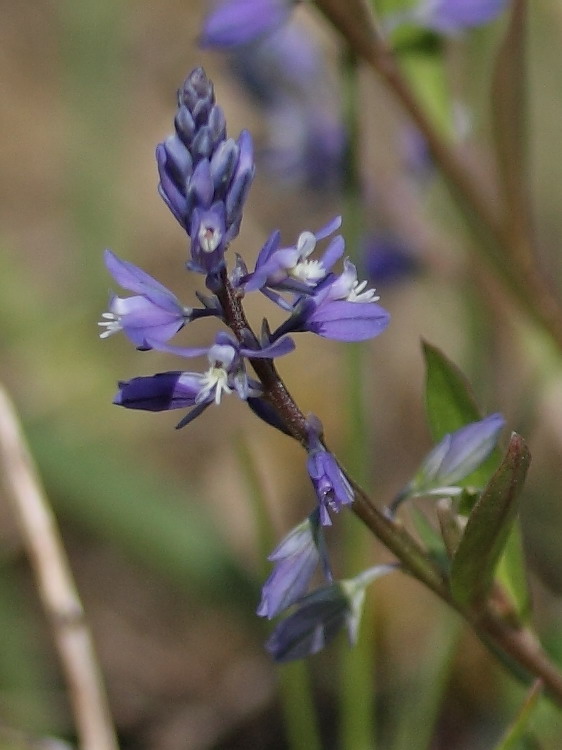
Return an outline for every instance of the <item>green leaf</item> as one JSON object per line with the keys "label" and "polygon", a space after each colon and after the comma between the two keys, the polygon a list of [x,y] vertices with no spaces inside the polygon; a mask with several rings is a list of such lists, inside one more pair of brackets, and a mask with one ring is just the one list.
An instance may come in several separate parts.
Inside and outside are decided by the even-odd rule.
{"label": "green leaf", "polygon": [[[424,341],[423,350],[427,368],[426,381],[426,408],[432,436],[436,443],[448,432],[452,432],[467,423],[482,418],[469,382],[460,369],[437,348]],[[513,598],[519,613],[524,615],[529,609],[529,602],[519,529],[515,527],[507,542],[497,574],[502,585]],[[488,459],[474,472],[458,484],[464,487],[483,487],[500,462],[500,451],[496,448]],[[461,498],[460,511],[468,514],[473,506],[477,495],[467,492]]]}
{"label": "green leaf", "polygon": [[446,434],[452,432],[469,423],[481,419],[482,415],[478,407],[470,384],[460,369],[437,348],[426,342],[422,342],[423,352],[426,364],[426,408],[431,434],[435,443],[439,442]]}
{"label": "green leaf", "polygon": [[[422,343],[426,365],[426,409],[432,438],[437,443],[448,433],[453,432],[467,424],[482,419],[482,413],[477,404],[471,385],[462,371],[437,348],[426,342]],[[486,460],[473,472],[457,484],[460,486],[470,488],[483,488],[500,462],[500,451],[496,448]]]}
{"label": "green leaf", "polygon": [[518,613],[523,619],[528,618],[532,606],[527,583],[527,578],[520,525],[517,521],[509,535],[497,569],[497,578],[514,603]]}
{"label": "green leaf", "polygon": [[451,574],[451,587],[454,598],[462,605],[474,604],[484,600],[492,584],[496,567],[504,548],[517,513],[519,497],[530,461],[530,454],[523,438],[513,432],[505,458],[475,505],[468,519],[467,525],[453,560]]}
{"label": "green leaf", "polygon": [[444,546],[443,540],[436,529],[432,525],[424,513],[414,506],[410,509],[410,514],[416,530],[422,542],[431,558],[444,570],[448,568],[449,561]]}

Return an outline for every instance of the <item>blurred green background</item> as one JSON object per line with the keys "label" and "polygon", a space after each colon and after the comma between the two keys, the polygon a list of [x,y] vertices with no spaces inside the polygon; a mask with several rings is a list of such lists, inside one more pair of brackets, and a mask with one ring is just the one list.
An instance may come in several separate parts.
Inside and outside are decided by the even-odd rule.
{"label": "blurred green background", "polygon": [[[277,538],[303,517],[314,501],[299,447],[257,421],[233,398],[177,434],[177,415],[123,411],[110,404],[117,379],[182,367],[168,355],[136,352],[119,335],[101,343],[96,326],[112,285],[101,260],[105,246],[146,269],[191,304],[198,280],[179,273],[186,258],[186,239],[156,192],[155,145],[171,131],[176,88],[195,65],[206,66],[233,135],[245,126],[263,140],[264,118],[230,74],[225,56],[197,49],[196,39],[205,7],[193,0],[50,2],[4,3],[0,31],[2,71],[0,243],[2,380],[14,398],[56,514],[92,629],[123,749],[286,748],[277,693],[278,673],[261,646],[268,629],[254,614],[264,570],[251,502],[253,473],[265,497]],[[386,334],[366,347],[368,377],[364,384],[372,442],[369,483],[376,501],[386,504],[409,477],[430,445],[423,412],[421,336],[444,349],[469,374],[483,408],[505,413],[509,427],[527,436],[534,457],[522,522],[537,624],[553,652],[561,655],[562,521],[559,473],[562,438],[561,361],[474,258],[470,244],[438,178],[422,189],[405,176],[397,155],[400,114],[366,70],[360,74],[363,169],[370,229],[397,232],[423,259],[424,273],[380,293],[394,320]],[[381,749],[478,750],[493,747],[524,694],[428,592],[402,575],[378,584],[374,617],[377,648],[376,700]],[[13,517],[0,496],[0,728],[73,738],[72,720],[54,650]],[[559,3],[536,0],[531,13],[529,127],[536,227],[553,280],[559,279],[562,213],[560,209],[562,92],[562,14]],[[349,390],[345,346],[303,335],[296,353],[279,363],[281,372],[302,410],[320,415],[333,450],[345,456],[353,435],[345,413]],[[298,188],[259,170],[235,249],[251,263],[270,231],[278,226],[287,245],[304,229],[316,229],[342,209],[342,195]],[[475,113],[466,153],[490,170],[488,102],[490,61],[503,26],[501,21],[447,47],[446,86]],[[334,647],[313,660],[315,695],[327,748],[334,747],[338,649]],[[535,719],[536,748],[562,747],[562,719],[544,706]],[[338,38],[310,11],[298,9],[334,68],[339,58]],[[182,334],[191,346],[207,343],[214,327],[205,322]],[[249,300],[248,313],[257,324],[270,308],[259,300]],[[374,542],[372,560],[389,559]],[[336,561],[339,530],[330,535]]]}

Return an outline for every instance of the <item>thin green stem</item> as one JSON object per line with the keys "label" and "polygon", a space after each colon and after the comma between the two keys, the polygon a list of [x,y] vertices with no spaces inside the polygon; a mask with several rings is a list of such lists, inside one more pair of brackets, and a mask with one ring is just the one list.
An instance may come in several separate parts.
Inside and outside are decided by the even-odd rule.
{"label": "thin green stem", "polygon": [[306,662],[293,662],[279,667],[280,692],[282,696],[288,747],[292,750],[322,750],[322,743],[318,731],[316,721],[312,721],[310,717],[316,717],[316,710],[312,698],[313,691],[311,685],[309,666]]}
{"label": "thin green stem", "polygon": [[[341,654],[340,705],[340,747],[374,749],[376,745],[375,704],[375,660],[374,611],[373,606],[367,606],[364,612],[358,641],[353,649],[344,643]],[[345,114],[347,141],[347,152],[344,191],[344,224],[347,253],[356,264],[362,260],[357,257],[363,226],[359,145],[359,102],[357,61],[354,56],[348,56],[343,62]],[[364,374],[368,352],[363,344],[348,346],[345,390],[347,421],[346,459],[352,475],[363,484],[368,482],[371,446],[371,429],[366,417],[372,411],[367,404],[363,387],[365,381]],[[353,576],[368,565],[373,542],[362,526],[347,518],[344,527],[344,569]]]}
{"label": "thin green stem", "polygon": [[[321,740],[319,732],[317,712],[314,705],[309,663],[304,662],[280,667],[278,671],[280,696],[288,747],[292,750],[321,750]],[[266,489],[262,481],[254,458],[245,440],[241,438],[237,443],[239,461],[244,471],[249,492],[249,497],[256,526],[258,551],[263,562],[263,578],[269,574],[267,556],[274,548],[274,537],[272,524],[265,501]]]}

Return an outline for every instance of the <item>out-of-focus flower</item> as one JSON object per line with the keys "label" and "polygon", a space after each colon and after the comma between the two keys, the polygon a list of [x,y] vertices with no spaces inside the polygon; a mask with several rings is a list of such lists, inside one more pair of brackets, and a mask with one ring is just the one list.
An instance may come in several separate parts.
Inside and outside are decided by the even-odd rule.
{"label": "out-of-focus flower", "polygon": [[425,186],[435,172],[434,164],[428,144],[426,139],[419,129],[410,125],[403,127],[399,134],[398,147],[400,156],[406,173],[414,179],[421,187]]}
{"label": "out-of-focus flower", "polygon": [[484,25],[492,21],[507,7],[509,0],[422,0],[417,6],[390,17],[387,24],[387,28],[393,28],[404,23],[409,23],[423,27],[441,34],[456,34],[464,30]]}
{"label": "out-of-focus flower", "polygon": [[230,67],[249,95],[263,111],[266,125],[265,145],[258,152],[264,167],[282,182],[301,185],[317,190],[327,191],[340,186],[345,165],[346,133],[342,117],[340,98],[327,71],[324,57],[319,45],[310,31],[295,21],[254,43],[235,48],[230,53]]}
{"label": "out-of-focus flower", "polygon": [[422,267],[421,261],[414,253],[413,249],[405,242],[390,234],[378,234],[365,237],[362,244],[363,264],[367,277],[374,280],[381,285],[391,285],[411,278],[419,273]]}
{"label": "out-of-focus flower", "polygon": [[281,542],[268,559],[274,563],[273,571],[263,586],[261,601],[256,614],[271,619],[300,599],[306,592],[320,561],[325,575],[330,582],[332,578],[327,558],[327,553],[323,536],[319,510],[317,509],[306,519],[292,530]]}
{"label": "out-of-focus flower", "polygon": [[189,269],[212,276],[224,268],[224,252],[229,243],[239,232],[244,202],[255,172],[252,138],[246,130],[236,140],[226,137],[226,125],[222,110],[215,103],[213,86],[201,67],[188,76],[178,94],[178,108],[175,119],[175,133],[157,146],[156,153],[160,178],[159,192],[175,217],[191,238],[191,254]]}
{"label": "out-of-focus flower", "polygon": [[201,44],[206,47],[227,48],[247,44],[270,34],[288,21],[297,0],[227,0],[222,2],[209,14],[205,20],[200,40]]}
{"label": "out-of-focus flower", "polygon": [[318,652],[334,638],[340,630],[346,628],[351,645],[356,642],[364,603],[366,588],[371,582],[396,569],[396,565],[380,565],[363,572],[355,578],[337,582],[317,590],[301,599],[295,612],[279,623],[266,643],[266,648],[276,662],[286,662],[307,657]]}
{"label": "out-of-focus flower", "polygon": [[482,464],[496,446],[501,432],[505,424],[505,420],[501,414],[495,413],[482,420],[468,424],[444,437],[425,458],[412,480],[397,497],[390,507],[390,512],[394,513],[399,505],[405,500],[413,497],[425,495],[442,496],[453,496],[461,494],[463,488],[456,484],[466,478]]}

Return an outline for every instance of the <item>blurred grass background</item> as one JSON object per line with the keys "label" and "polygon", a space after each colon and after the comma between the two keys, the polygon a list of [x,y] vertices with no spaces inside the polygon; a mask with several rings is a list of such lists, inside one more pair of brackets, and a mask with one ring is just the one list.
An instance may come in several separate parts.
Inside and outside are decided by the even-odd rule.
{"label": "blurred grass background", "polygon": [[[251,488],[234,443],[243,439],[264,487],[278,537],[305,514],[313,501],[300,449],[255,420],[233,398],[178,434],[173,430],[178,415],[120,411],[111,404],[116,380],[178,367],[167,355],[134,352],[119,336],[100,343],[96,326],[111,285],[101,260],[106,246],[155,275],[189,304],[198,280],[177,274],[186,257],[186,240],[157,194],[153,146],[171,130],[176,88],[193,66],[205,64],[234,135],[244,126],[263,138],[264,120],[230,76],[224,56],[198,50],[196,40],[204,9],[196,0],[51,2],[5,3],[0,34],[2,69],[0,244],[2,378],[15,399],[59,521],[94,635],[123,749],[286,748],[276,694],[277,674],[261,647],[267,629],[254,615],[263,568],[249,496]],[[562,655],[561,606],[562,562],[559,466],[562,440],[561,362],[472,258],[464,233],[438,179],[421,195],[405,183],[396,155],[397,112],[377,83],[365,74],[361,79],[365,144],[364,178],[371,191],[373,228],[398,231],[426,261],[423,275],[380,293],[394,320],[388,332],[368,346],[369,378],[364,387],[372,404],[374,442],[370,470],[375,499],[385,504],[408,478],[429,445],[422,404],[423,375],[420,336],[441,347],[467,371],[486,410],[503,410],[510,426],[528,437],[534,458],[526,500],[524,530],[536,616],[553,652]],[[379,583],[374,620],[378,650],[377,703],[381,749],[477,750],[492,747],[524,694],[442,607],[415,583],[402,577]],[[12,517],[0,501],[0,726],[72,738],[72,723],[51,641]],[[560,137],[562,63],[559,55],[562,21],[559,9],[545,1],[532,6],[530,42],[530,131],[537,230],[554,278],[559,277],[562,230]],[[250,264],[270,230],[279,226],[288,245],[302,229],[316,229],[341,209],[342,195],[293,189],[261,169],[251,194],[237,248]],[[345,419],[345,347],[304,336],[296,353],[279,364],[297,403],[322,417],[331,447],[343,454],[351,438]],[[501,23],[450,46],[452,86],[475,108],[475,136],[484,146],[476,154],[486,165],[488,66]],[[333,747],[337,685],[336,649],[313,659],[316,696],[327,748]],[[536,723],[541,749],[561,747],[562,720],[544,706]],[[332,62],[337,59],[337,41],[321,23],[311,23]],[[203,323],[183,334],[192,346],[208,341],[212,327]],[[248,305],[255,322],[270,309],[258,299]],[[373,560],[387,559],[374,543]]]}

